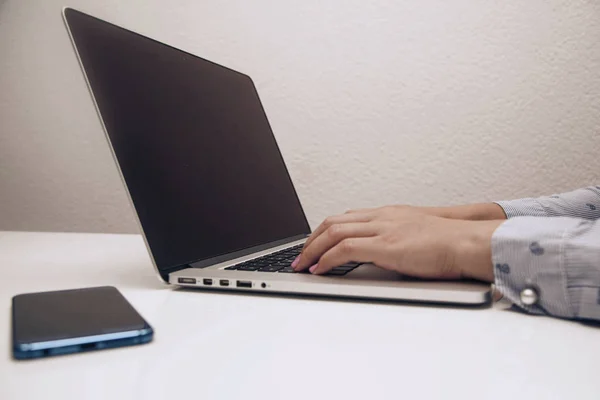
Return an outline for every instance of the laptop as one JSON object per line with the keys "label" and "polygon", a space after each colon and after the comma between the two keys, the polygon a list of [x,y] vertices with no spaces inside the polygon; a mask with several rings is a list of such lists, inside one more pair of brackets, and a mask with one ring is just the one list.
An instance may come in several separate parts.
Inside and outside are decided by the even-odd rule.
{"label": "laptop", "polygon": [[491,302],[491,285],[472,281],[433,281],[414,279],[367,264],[351,263],[337,267],[325,276],[294,272],[290,264],[299,253],[311,230],[253,82],[249,76],[70,8],[64,8],[63,16],[99,117],[138,220],[155,269],[160,279],[172,285],[207,290],[289,294],[478,305]]}

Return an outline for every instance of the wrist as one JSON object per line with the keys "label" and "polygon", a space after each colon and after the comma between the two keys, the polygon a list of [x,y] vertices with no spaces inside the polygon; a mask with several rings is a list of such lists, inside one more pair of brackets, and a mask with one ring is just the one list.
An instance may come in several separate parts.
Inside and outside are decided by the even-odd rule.
{"label": "wrist", "polygon": [[444,218],[462,220],[478,221],[501,220],[506,219],[506,215],[501,207],[495,203],[482,203],[478,204],[474,204],[455,206],[431,208],[428,208],[429,213]]}
{"label": "wrist", "polygon": [[493,234],[498,227],[505,221],[501,220],[492,220],[490,221],[465,221],[458,233],[455,237],[453,245],[453,260],[462,277],[479,280],[487,282],[493,282],[494,278],[491,249],[491,242]]}

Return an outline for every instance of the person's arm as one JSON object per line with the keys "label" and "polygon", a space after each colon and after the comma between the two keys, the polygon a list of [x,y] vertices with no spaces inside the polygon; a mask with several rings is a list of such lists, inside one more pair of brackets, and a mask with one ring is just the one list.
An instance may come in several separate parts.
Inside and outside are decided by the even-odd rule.
{"label": "person's arm", "polygon": [[[315,274],[322,274],[334,267],[350,261],[371,262],[383,268],[418,277],[451,279],[468,278],[492,282],[517,306],[532,313],[545,314],[563,318],[600,320],[600,212],[600,187],[594,187],[545,198],[441,208],[401,206],[390,206],[373,209],[352,210],[344,214],[327,218],[308,239],[301,254],[291,265],[297,272],[306,269]],[[552,217],[568,213],[581,218]]]}
{"label": "person's arm", "polygon": [[520,216],[555,217],[570,217],[594,220],[600,218],[600,186],[591,186],[569,192],[536,198],[525,198],[516,200],[502,201],[496,202],[504,211],[508,218]]}
{"label": "person's arm", "polygon": [[472,204],[455,206],[441,207],[419,207],[418,209],[427,214],[452,219],[477,221],[496,220],[503,220],[507,218],[507,216],[501,206],[495,203],[479,203],[477,204]]}
{"label": "person's arm", "polygon": [[[562,217],[545,218],[539,217],[514,217],[502,223],[492,235],[491,244],[492,263],[496,286],[513,304],[526,311],[537,314],[546,314],[563,318],[600,320],[600,221],[591,221],[587,219]],[[528,304],[533,290],[537,301],[533,304]]]}
{"label": "person's arm", "polygon": [[595,219],[600,218],[600,186],[591,186],[569,192],[536,198],[528,198],[490,203],[484,203],[442,207],[417,207],[418,210],[427,214],[445,218],[476,221],[491,220],[500,220],[520,216],[559,217],[569,217],[589,219]]}

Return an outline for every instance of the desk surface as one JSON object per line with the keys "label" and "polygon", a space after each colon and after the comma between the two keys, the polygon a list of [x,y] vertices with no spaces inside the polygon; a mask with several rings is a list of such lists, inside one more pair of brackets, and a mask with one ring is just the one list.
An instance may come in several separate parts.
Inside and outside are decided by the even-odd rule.
{"label": "desk surface", "polygon": [[[0,335],[0,399],[160,399],[195,398],[218,399],[415,399],[419,398],[502,399],[599,399],[600,328],[544,317],[525,316],[497,305],[492,308],[475,310],[281,297],[224,294],[177,290],[160,283],[154,274],[141,237],[136,235],[74,234],[0,232],[0,296],[4,324]],[[155,328],[155,340],[147,345],[21,362],[13,361],[10,352],[10,299],[19,293],[114,284]]]}

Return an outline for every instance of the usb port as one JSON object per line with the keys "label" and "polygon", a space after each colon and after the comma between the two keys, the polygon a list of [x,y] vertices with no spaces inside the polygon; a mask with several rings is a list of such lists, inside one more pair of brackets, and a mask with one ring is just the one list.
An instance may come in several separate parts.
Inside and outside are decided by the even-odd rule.
{"label": "usb port", "polygon": [[252,284],[251,281],[237,281],[236,284],[237,287],[244,288],[252,288]]}
{"label": "usb port", "polygon": [[221,279],[219,282],[220,286],[229,286],[229,280],[225,279]]}
{"label": "usb port", "polygon": [[213,282],[212,279],[208,278],[204,278],[203,281],[203,285],[207,286],[211,286]]}
{"label": "usb port", "polygon": [[178,279],[178,283],[187,284],[196,284],[196,280],[195,278],[191,278],[179,277]]}

